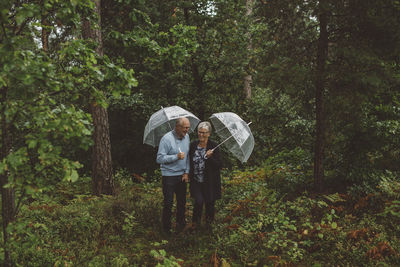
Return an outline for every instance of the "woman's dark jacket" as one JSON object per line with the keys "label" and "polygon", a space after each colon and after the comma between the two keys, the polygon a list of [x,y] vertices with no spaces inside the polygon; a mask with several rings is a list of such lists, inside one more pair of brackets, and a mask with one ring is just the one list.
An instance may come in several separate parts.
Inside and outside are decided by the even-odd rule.
{"label": "woman's dark jacket", "polygon": [[[219,148],[216,148],[213,153],[211,157],[205,160],[204,182],[203,182],[206,189],[205,198],[206,202],[214,201],[221,198],[221,183],[220,170],[222,167],[222,162],[220,156],[220,152]],[[199,140],[191,142],[189,151],[190,167],[190,171],[189,175],[190,181],[194,181],[194,168],[193,157],[199,143]],[[208,140],[206,150],[212,149],[218,145],[209,139]],[[190,191],[192,196],[193,196],[192,192],[192,188],[195,183],[191,182],[190,185]]]}

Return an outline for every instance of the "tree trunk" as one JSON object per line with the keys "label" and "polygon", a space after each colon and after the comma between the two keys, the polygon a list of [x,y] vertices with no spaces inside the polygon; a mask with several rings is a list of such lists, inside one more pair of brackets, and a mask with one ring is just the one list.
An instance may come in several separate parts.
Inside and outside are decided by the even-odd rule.
{"label": "tree trunk", "polygon": [[[13,188],[3,188],[8,182],[8,172],[6,171],[0,175],[1,198],[2,202],[2,219],[4,251],[4,266],[12,266],[12,263],[10,253],[7,248],[7,244],[9,236],[6,230],[10,222],[14,221],[15,209],[15,196]],[[7,123],[5,112],[6,112],[6,108],[7,88],[3,86],[1,93],[2,101],[3,105],[1,111],[1,150],[0,161],[7,157],[11,150],[11,144],[9,131],[9,127]]]}
{"label": "tree trunk", "polygon": [[[90,105],[90,111],[93,119],[94,127],[93,140],[94,138],[94,145],[92,149],[92,183],[93,193],[97,195],[104,194],[114,194],[114,183],[112,173],[112,168],[111,149],[109,129],[108,114],[107,109],[93,102]],[[100,27],[101,23],[100,13],[101,7],[101,0],[92,0],[95,2],[96,10],[98,17],[97,27],[95,29],[91,27],[90,23],[87,19],[83,19],[82,24],[82,34],[84,39],[91,39],[97,42],[96,52],[101,56],[103,56],[103,47]]]}
{"label": "tree trunk", "polygon": [[114,182],[112,174],[112,167],[111,148],[109,130],[108,114],[107,110],[99,105],[92,103],[91,106],[91,114],[93,119],[94,127],[94,131],[93,135],[94,141],[94,145],[92,149],[92,177],[93,191],[96,195],[105,194],[109,195],[114,194]]}
{"label": "tree trunk", "polygon": [[192,57],[192,61],[191,65],[193,78],[197,94],[198,98],[197,97],[198,100],[196,104],[197,109],[197,113],[199,117],[200,121],[205,119],[205,102],[203,97],[204,93],[204,83],[202,78],[199,72],[198,66]]}
{"label": "tree trunk", "polygon": [[[252,88],[252,76],[250,73],[250,64],[248,64],[247,69],[247,74],[244,78],[244,91],[246,99],[250,99],[251,98]],[[254,1],[255,0],[246,0],[246,15],[248,19],[249,20],[250,20],[253,13]],[[251,33],[247,31],[246,35],[248,39],[248,43],[247,48],[249,54],[250,54],[253,48],[252,46],[252,42]]]}
{"label": "tree trunk", "polygon": [[250,99],[251,98],[252,88],[252,76],[251,74],[247,74],[244,78],[244,91],[246,99]]}
{"label": "tree trunk", "polygon": [[44,14],[42,14],[41,24],[42,26],[42,32],[41,36],[42,46],[43,51],[47,53],[48,51],[49,33],[46,27],[47,26],[49,25],[47,20]]}
{"label": "tree trunk", "polygon": [[324,97],[325,75],[325,67],[328,51],[328,44],[327,21],[327,13],[324,7],[324,1],[320,1],[319,22],[320,33],[318,43],[317,57],[316,72],[316,80],[315,84],[316,90],[315,98],[316,106],[316,136],[315,147],[314,170],[314,185],[316,190],[320,192],[322,191],[324,176],[324,167],[323,163],[324,157],[325,139],[325,135]]}
{"label": "tree trunk", "polygon": [[[196,89],[197,100],[195,106],[196,104],[196,113],[201,121],[205,119],[205,104],[203,96],[204,94],[204,84],[203,77],[205,77],[200,74],[200,71],[198,65],[195,61],[194,56],[192,56],[191,61],[191,65],[192,75],[194,83],[194,85]],[[184,14],[186,25],[190,25],[189,16],[189,12],[188,8],[184,8]]]}

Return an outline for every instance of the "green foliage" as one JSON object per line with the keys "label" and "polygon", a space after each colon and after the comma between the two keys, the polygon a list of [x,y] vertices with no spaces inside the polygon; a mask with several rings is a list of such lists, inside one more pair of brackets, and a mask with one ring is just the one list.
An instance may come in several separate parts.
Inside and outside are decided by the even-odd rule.
{"label": "green foliage", "polygon": [[[41,266],[52,265],[55,263],[87,262],[91,257],[97,245],[94,241],[98,240],[101,227],[101,223],[90,214],[90,204],[83,209],[80,203],[71,205],[63,208],[56,203],[51,204],[47,203],[33,202],[28,209],[23,211],[25,216],[10,225],[9,231],[12,238],[9,245],[18,264],[25,266]],[[80,251],[86,251],[87,254],[81,254]]]}
{"label": "green foliage", "polygon": [[292,150],[283,150],[268,158],[267,158],[263,164],[265,171],[266,180],[272,188],[275,188],[279,192],[291,193],[300,192],[308,189],[312,187],[312,175],[311,168],[312,164],[311,155],[307,152],[298,147]]}
{"label": "green foliage", "polygon": [[[223,262],[233,265],[267,265],[288,264],[299,265],[303,263],[327,265],[354,265],[375,266],[380,264],[391,266],[397,265],[400,261],[397,252],[400,247],[398,219],[397,180],[390,184],[388,176],[382,180],[381,186],[370,196],[360,196],[338,193],[317,196],[306,192],[294,195],[290,192],[278,191],[270,186],[265,177],[265,169],[235,171],[228,173],[225,169],[223,179],[223,198],[217,202],[215,222],[209,227],[201,227],[194,230],[190,228],[179,234],[166,236],[161,232],[160,219],[162,204],[161,185],[159,181],[152,182],[134,183],[126,170],[118,170],[118,196],[90,197],[90,179],[81,179],[77,188],[65,186],[70,182],[64,182],[56,187],[53,198],[39,198],[22,209],[17,221],[9,226],[9,231],[12,239],[9,245],[17,265],[30,266],[57,265],[108,266],[164,266],[193,265]],[[188,201],[188,220],[192,210],[192,203]],[[281,180],[282,186],[287,181]]]}
{"label": "green foliage", "polygon": [[[12,135],[12,151],[2,158],[0,173],[8,172],[10,182],[9,186],[24,191],[32,185],[42,188],[49,184],[54,183],[54,177],[74,181],[78,178],[76,169],[82,167],[79,163],[63,155],[63,148],[73,145],[78,149],[87,149],[91,143],[91,117],[73,104],[62,104],[57,95],[60,92],[66,93],[72,89],[64,86],[53,63],[41,53],[35,54],[28,50],[16,51],[10,54],[10,46],[1,46],[0,51],[2,62],[5,67],[0,75],[6,77],[4,81],[7,92],[5,101],[1,105],[9,128],[9,132],[3,132],[3,136]],[[46,179],[36,179],[37,175]]]}
{"label": "green foliage", "polygon": [[93,44],[78,39],[66,42],[63,46],[59,53],[59,59],[64,69],[68,70],[64,75],[65,81],[72,87],[80,89],[90,100],[107,107],[107,100],[104,96],[104,91],[106,95],[111,94],[115,97],[119,97],[122,94],[129,94],[132,87],[137,86],[137,81],[133,76],[133,70],[131,69],[127,70],[114,63],[106,56],[99,56],[94,49]]}
{"label": "green foliage", "polygon": [[[99,57],[92,44],[76,38],[66,38],[70,40],[58,40],[58,45],[53,47],[46,53],[40,49],[40,45],[35,40],[39,37],[34,30],[34,26],[31,22],[46,18],[50,32],[55,25],[60,33],[72,26],[80,26],[80,14],[85,13],[87,18],[93,18],[93,10],[94,5],[92,1],[46,1],[41,4],[28,1],[14,6],[9,1],[2,4],[2,12],[9,11],[10,16],[1,16],[2,30],[0,48],[0,63],[3,67],[0,72],[1,109],[2,130],[1,134],[2,146],[7,146],[6,153],[1,155],[0,174],[7,174],[8,180],[7,187],[16,189],[19,196],[32,195],[38,192],[51,190],[51,186],[63,179],[74,182],[79,178],[78,169],[83,166],[77,160],[77,154],[84,153],[91,145],[92,123],[90,115],[85,111],[90,102],[106,106],[108,101],[105,96],[111,94],[115,96],[130,93],[130,89],[138,84],[133,75],[133,70],[127,70],[112,62],[107,56]],[[13,25],[19,25],[18,31],[13,29]]]}
{"label": "green foliage", "polygon": [[173,256],[167,256],[167,254],[165,250],[161,249],[159,250],[152,250],[150,251],[150,255],[154,257],[157,262],[158,262],[156,266],[159,267],[171,267],[176,266],[178,267],[182,265],[180,263],[184,261],[180,259],[177,259]]}
{"label": "green foliage", "polygon": [[[398,58],[400,46],[398,12],[400,7],[398,1],[326,1],[322,7],[320,1],[256,1],[251,14],[245,1],[148,1],[136,0],[102,1],[102,28],[105,56],[98,57],[95,42],[79,39],[82,16],[95,22],[93,1],[7,1],[0,2],[0,98],[1,141],[0,175],[8,179],[6,188],[16,189],[17,204],[22,211],[9,228],[11,238],[9,248],[17,265],[28,266],[76,265],[93,266],[175,266],[179,264],[196,265],[218,260],[236,265],[316,265],[355,266],[399,265],[399,156],[400,82]],[[229,153],[224,154],[223,199],[217,203],[218,212],[211,234],[203,229],[171,237],[163,243],[159,225],[162,197],[154,149],[142,145],[143,126],[158,107],[176,104],[188,109],[203,120],[217,111],[234,111],[250,122],[257,143],[247,165],[238,164]],[[90,197],[90,178],[83,175],[88,169],[86,151],[91,145],[92,120],[87,113],[88,102],[110,108],[110,127],[117,192],[115,197]],[[325,188],[329,195],[316,195],[311,191],[315,138],[315,93],[317,44],[320,7],[328,12],[328,58],[324,65],[325,171]],[[243,80],[246,75],[252,75],[252,97],[244,100]],[[42,28],[49,34],[48,51],[42,51]],[[187,202],[189,218],[192,203]]]}
{"label": "green foliage", "polygon": [[399,219],[400,217],[400,202],[399,200],[395,200],[393,201],[385,207],[385,209],[383,213],[384,216],[390,215],[394,217],[395,218]]}
{"label": "green foliage", "polygon": [[[132,96],[125,97],[113,102],[110,116],[114,158],[120,167],[127,168],[136,173],[151,172],[158,167],[154,162],[154,150],[142,145],[143,129],[149,117],[162,106],[178,105],[191,111],[201,119],[205,119],[214,112],[236,109],[242,96],[242,78],[244,74],[244,67],[247,63],[246,52],[242,49],[246,48],[246,38],[243,37],[248,28],[240,22],[244,22],[244,6],[240,3],[217,1],[213,4],[204,1],[192,2],[183,1],[158,3],[153,1],[146,2],[138,1],[105,1],[105,9],[103,19],[105,27],[105,51],[114,58],[123,58],[127,67],[135,66],[136,77],[140,82],[139,86],[132,92]],[[207,4],[221,11],[213,15],[207,12]],[[132,160],[127,162],[127,158]]]}
{"label": "green foliage", "polygon": [[[217,234],[217,245],[220,256],[243,265],[299,264],[303,262],[319,264],[357,265],[361,263],[370,266],[374,266],[379,263],[389,265],[399,261],[398,257],[395,251],[399,244],[398,235],[399,228],[392,223],[394,217],[390,216],[390,208],[396,209],[397,202],[393,202],[387,206],[378,204],[382,202],[378,198],[385,198],[389,195],[373,197],[370,202],[376,209],[369,209],[367,205],[368,198],[358,198],[355,203],[351,201],[351,196],[337,193],[316,198],[305,193],[290,200],[281,197],[264,182],[264,172],[260,170],[250,172],[237,173],[225,181],[224,202],[219,206],[222,223],[216,225],[214,229]],[[282,187],[287,181],[281,181]],[[358,214],[357,218],[352,214]],[[292,192],[281,190],[286,193]],[[389,212],[380,213],[385,210]]]}

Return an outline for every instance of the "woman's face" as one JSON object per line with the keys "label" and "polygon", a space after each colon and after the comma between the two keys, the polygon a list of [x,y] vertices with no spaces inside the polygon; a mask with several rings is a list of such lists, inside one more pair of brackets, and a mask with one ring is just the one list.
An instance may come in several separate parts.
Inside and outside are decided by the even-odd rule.
{"label": "woman's face", "polygon": [[198,131],[198,137],[200,142],[207,142],[210,135],[209,130],[208,132],[207,128],[199,128]]}

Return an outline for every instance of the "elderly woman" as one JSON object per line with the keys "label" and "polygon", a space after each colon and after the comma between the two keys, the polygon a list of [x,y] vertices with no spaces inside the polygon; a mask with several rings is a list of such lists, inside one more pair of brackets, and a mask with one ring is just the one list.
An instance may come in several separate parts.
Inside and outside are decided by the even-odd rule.
{"label": "elderly woman", "polygon": [[205,206],[205,215],[207,223],[211,223],[214,218],[215,201],[221,198],[221,185],[220,170],[222,165],[219,148],[213,149],[216,147],[216,143],[208,139],[211,133],[211,124],[208,122],[201,122],[198,126],[198,140],[191,143],[189,151],[190,167],[190,171],[189,175],[190,181],[190,189],[191,195],[194,199],[193,222],[195,227],[200,225],[201,221],[203,205]]}

